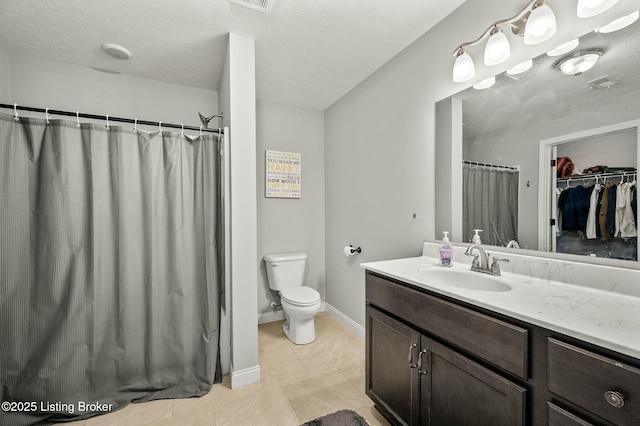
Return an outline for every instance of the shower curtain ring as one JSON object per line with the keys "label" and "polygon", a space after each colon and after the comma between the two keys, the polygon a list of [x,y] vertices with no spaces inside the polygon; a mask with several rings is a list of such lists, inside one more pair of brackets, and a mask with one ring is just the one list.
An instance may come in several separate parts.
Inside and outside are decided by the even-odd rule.
{"label": "shower curtain ring", "polygon": [[45,119],[47,124],[51,123],[50,122],[50,118],[48,112],[49,108],[46,108],[45,111]]}
{"label": "shower curtain ring", "polygon": [[111,128],[109,126],[109,115],[106,115],[106,127],[107,129]]}
{"label": "shower curtain ring", "polygon": [[184,126],[185,125],[181,124],[181,135],[184,136]]}
{"label": "shower curtain ring", "polygon": [[161,128],[162,122],[163,121],[159,121],[159,131],[162,132],[162,126]]}
{"label": "shower curtain ring", "polygon": [[134,131],[137,132],[137,123],[138,119],[136,118],[135,117],[134,124]]}
{"label": "shower curtain ring", "polygon": [[19,121],[19,118],[17,108],[17,103],[14,103],[14,115],[15,113],[14,119],[15,121]]}
{"label": "shower curtain ring", "polygon": [[79,115],[79,111],[76,111],[76,118],[77,116],[76,127],[80,128],[78,127],[80,127]]}
{"label": "shower curtain ring", "polygon": [[203,126],[200,126],[200,137],[204,136],[203,135],[202,130]]}

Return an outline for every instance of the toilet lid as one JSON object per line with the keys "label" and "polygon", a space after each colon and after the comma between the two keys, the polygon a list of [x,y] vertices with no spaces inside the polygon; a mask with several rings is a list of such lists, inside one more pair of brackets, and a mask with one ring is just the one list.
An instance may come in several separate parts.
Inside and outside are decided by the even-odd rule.
{"label": "toilet lid", "polygon": [[299,306],[309,306],[315,304],[320,300],[320,296],[318,292],[312,288],[304,286],[302,287],[290,288],[282,290],[280,293],[281,298],[285,301],[291,304]]}

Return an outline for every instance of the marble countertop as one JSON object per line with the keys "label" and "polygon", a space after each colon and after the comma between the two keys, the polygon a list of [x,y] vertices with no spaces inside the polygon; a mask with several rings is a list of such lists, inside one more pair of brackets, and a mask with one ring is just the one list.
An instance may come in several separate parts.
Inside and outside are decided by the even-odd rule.
{"label": "marble countertop", "polygon": [[[628,295],[585,286],[579,286],[515,273],[505,272],[498,278],[476,272],[470,272],[468,264],[458,263],[450,268],[439,266],[437,258],[426,256],[410,258],[365,263],[361,264],[361,268],[392,278],[502,314],[612,350],[640,359],[640,298],[633,295]],[[441,272],[435,273],[440,279],[433,279],[434,275],[429,272],[448,269],[458,276],[468,273],[470,280],[477,276],[495,279],[507,284],[512,288],[508,291],[483,291],[470,288],[460,288],[445,282],[441,278],[445,273]]]}

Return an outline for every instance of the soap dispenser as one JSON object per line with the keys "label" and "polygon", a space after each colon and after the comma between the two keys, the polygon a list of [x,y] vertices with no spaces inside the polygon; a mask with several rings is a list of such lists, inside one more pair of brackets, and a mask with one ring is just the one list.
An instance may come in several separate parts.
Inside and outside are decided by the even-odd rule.
{"label": "soap dispenser", "polygon": [[452,266],[452,248],[448,236],[449,231],[443,231],[444,237],[443,235],[442,243],[440,246],[440,265],[448,267]]}
{"label": "soap dispenser", "polygon": [[472,244],[479,245],[481,245],[482,244],[479,232],[483,232],[483,230],[481,229],[475,229],[473,230],[475,234],[474,235],[472,238]]}

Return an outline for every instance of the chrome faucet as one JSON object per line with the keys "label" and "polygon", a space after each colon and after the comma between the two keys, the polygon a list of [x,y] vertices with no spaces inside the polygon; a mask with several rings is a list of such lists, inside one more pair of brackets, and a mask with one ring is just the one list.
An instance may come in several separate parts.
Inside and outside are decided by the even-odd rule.
{"label": "chrome faucet", "polygon": [[[472,262],[471,270],[474,271],[484,272],[489,270],[488,265],[488,256],[484,249],[477,245],[473,244],[468,247],[465,253],[466,256],[473,256],[474,258]],[[474,249],[477,249],[478,255],[473,253]]]}
{"label": "chrome faucet", "polygon": [[[471,266],[471,271],[485,273],[496,276],[500,276],[501,274],[500,267],[498,262],[501,261],[509,262],[508,259],[499,258],[494,256],[491,264],[489,267],[489,254],[481,247],[477,245],[470,245],[467,249],[465,253],[466,256],[471,256],[474,258]],[[473,254],[474,250],[478,250],[478,254]]]}

